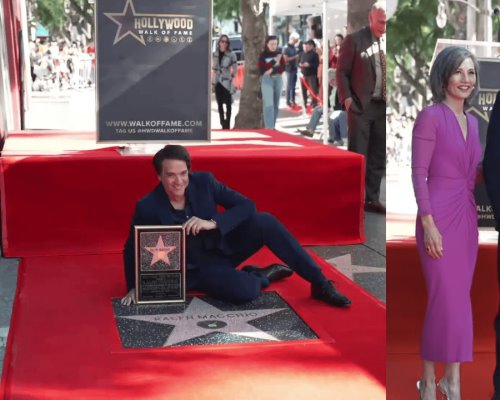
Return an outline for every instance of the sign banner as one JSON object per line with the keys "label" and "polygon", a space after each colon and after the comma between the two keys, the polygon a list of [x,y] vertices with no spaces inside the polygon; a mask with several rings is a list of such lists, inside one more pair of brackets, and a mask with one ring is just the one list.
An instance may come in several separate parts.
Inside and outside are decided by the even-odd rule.
{"label": "sign banner", "polygon": [[210,141],[210,97],[212,0],[100,0],[96,2],[97,114],[97,142],[123,142],[132,143],[186,141]]}
{"label": "sign banner", "polygon": [[[497,92],[500,90],[500,59],[478,58],[479,68],[479,93],[472,101],[466,111],[472,114],[477,118],[479,125],[479,134],[483,152],[486,144],[487,129],[490,116],[495,100]],[[483,182],[476,187],[475,194],[478,216],[478,221],[479,227],[495,227],[495,222],[493,212],[487,194],[485,184]]]}

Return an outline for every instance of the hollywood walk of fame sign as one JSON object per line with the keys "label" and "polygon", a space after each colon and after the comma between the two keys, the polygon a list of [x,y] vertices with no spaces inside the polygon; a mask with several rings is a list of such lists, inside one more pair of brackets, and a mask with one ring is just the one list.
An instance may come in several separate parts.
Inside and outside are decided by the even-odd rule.
{"label": "hollywood walk of fame sign", "polygon": [[141,143],[175,141],[210,141],[210,121],[212,0],[100,0],[95,2],[96,24],[97,118],[97,142]]}
{"label": "hollywood walk of fame sign", "polygon": [[185,304],[122,306],[117,298],[113,303],[117,326],[123,346],[129,348],[142,348],[220,344],[267,342],[282,342],[294,340],[303,340],[318,339],[318,337],[276,292],[264,292],[259,298],[247,303],[237,305],[214,299],[208,296],[188,298]]}
{"label": "hollywood walk of fame sign", "polygon": [[[491,58],[487,59],[483,58],[478,58],[479,70],[479,92],[470,102],[469,107],[465,110],[477,118],[479,127],[479,136],[483,151],[486,145],[486,139],[489,121],[497,93],[500,89],[500,59]],[[495,221],[492,207],[487,194],[484,182],[475,185],[475,196],[479,227],[484,227],[493,228],[495,225]]]}
{"label": "hollywood walk of fame sign", "polygon": [[136,300],[138,304],[185,302],[185,283],[186,279],[185,256],[185,232],[180,224],[173,226],[135,226],[135,260],[136,286]]}

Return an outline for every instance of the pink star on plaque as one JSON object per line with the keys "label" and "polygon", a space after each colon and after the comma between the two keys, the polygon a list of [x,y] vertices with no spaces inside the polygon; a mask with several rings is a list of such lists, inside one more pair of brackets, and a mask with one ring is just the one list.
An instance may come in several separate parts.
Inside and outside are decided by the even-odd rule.
{"label": "pink star on plaque", "polygon": [[161,260],[165,262],[168,265],[170,265],[170,261],[168,255],[170,253],[177,247],[175,246],[165,246],[161,236],[159,236],[157,244],[155,247],[145,247],[149,252],[153,254],[153,257],[150,266]]}

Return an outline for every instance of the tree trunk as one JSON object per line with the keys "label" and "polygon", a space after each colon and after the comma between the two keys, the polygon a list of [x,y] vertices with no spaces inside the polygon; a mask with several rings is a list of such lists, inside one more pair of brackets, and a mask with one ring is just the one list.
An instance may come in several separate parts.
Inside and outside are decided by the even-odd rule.
{"label": "tree trunk", "polygon": [[240,4],[242,21],[242,31],[243,45],[245,57],[245,71],[243,88],[241,94],[239,111],[235,119],[235,129],[259,129],[263,127],[262,116],[262,100],[260,86],[260,76],[257,65],[258,57],[264,46],[266,31],[266,24],[264,12],[257,16],[253,13],[254,0],[241,0]]}

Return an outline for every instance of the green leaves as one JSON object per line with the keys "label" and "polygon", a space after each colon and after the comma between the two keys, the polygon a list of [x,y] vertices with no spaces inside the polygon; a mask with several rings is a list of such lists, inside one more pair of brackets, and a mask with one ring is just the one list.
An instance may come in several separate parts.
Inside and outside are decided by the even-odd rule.
{"label": "green leaves", "polygon": [[[397,90],[401,78],[410,83],[423,98],[426,104],[428,80],[428,73],[435,47],[438,38],[452,37],[454,30],[449,24],[443,30],[436,26],[437,0],[399,0],[398,10],[388,22],[387,27],[387,57],[388,61],[387,76],[387,82],[389,90]],[[395,74],[397,67],[400,72]]]}
{"label": "green leaves", "polygon": [[213,5],[213,11],[214,17],[220,20],[228,20],[239,19],[240,11],[240,0],[214,0]]}

